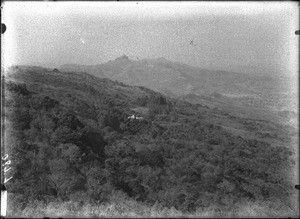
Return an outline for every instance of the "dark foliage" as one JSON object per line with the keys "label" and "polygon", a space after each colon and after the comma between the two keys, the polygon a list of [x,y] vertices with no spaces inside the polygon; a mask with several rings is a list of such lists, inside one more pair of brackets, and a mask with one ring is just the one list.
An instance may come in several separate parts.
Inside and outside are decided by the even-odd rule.
{"label": "dark foliage", "polygon": [[[291,153],[287,148],[275,147],[263,142],[233,136],[219,127],[204,120],[197,109],[209,111],[209,109],[180,102],[173,102],[159,94],[141,88],[127,86],[107,80],[95,79],[93,76],[55,72],[55,78],[49,73],[42,78],[39,74],[32,71],[14,77],[24,79],[28,85],[11,82],[7,83],[7,89],[12,96],[6,107],[11,113],[7,115],[13,126],[14,141],[9,147],[12,158],[14,177],[8,184],[8,190],[19,195],[20,202],[37,199],[46,201],[56,198],[64,200],[71,199],[76,192],[81,191],[86,192],[91,200],[105,201],[112,190],[121,190],[138,200],[153,204],[157,201],[166,206],[172,206],[185,211],[193,211],[200,207],[215,205],[229,206],[243,199],[262,200],[287,199],[293,189],[284,174],[284,170],[289,167]],[[127,119],[129,110],[136,107],[149,107],[150,116],[141,121]],[[32,91],[28,91],[28,87],[34,83],[39,84]],[[85,106],[84,111],[77,106]]]}

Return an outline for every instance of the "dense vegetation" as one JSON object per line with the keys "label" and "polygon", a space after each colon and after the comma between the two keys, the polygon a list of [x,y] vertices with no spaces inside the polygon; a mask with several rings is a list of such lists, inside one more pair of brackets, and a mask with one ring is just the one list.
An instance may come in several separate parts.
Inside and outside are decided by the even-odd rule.
{"label": "dense vegetation", "polygon": [[[37,68],[21,67],[17,69],[11,69],[5,80],[6,100],[5,117],[10,122],[6,130],[6,150],[12,157],[13,179],[9,181],[7,187],[9,192],[14,194],[14,200],[20,208],[25,208],[27,204],[35,200],[46,202],[57,200],[65,201],[72,200],[82,203],[105,203],[110,195],[117,191],[121,191],[131,198],[149,205],[156,203],[166,207],[174,207],[183,212],[193,212],[198,209],[216,206],[226,209],[232,208],[235,204],[245,201],[280,201],[289,206],[292,186],[288,176],[291,165],[291,151],[284,147],[275,147],[265,142],[234,136],[216,124],[210,123],[208,117],[211,110],[198,104],[194,105],[168,98],[160,94],[142,87],[134,87],[104,79],[99,79],[84,73],[64,73]],[[140,114],[144,120],[131,120],[127,118],[139,107],[147,108],[147,113]]]}

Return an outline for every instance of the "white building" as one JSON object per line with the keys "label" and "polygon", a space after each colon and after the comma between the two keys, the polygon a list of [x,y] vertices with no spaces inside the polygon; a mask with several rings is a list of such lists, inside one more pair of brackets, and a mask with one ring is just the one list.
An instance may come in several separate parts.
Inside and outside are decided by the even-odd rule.
{"label": "white building", "polygon": [[134,114],[133,115],[128,117],[128,119],[135,120],[133,119],[142,120],[145,119],[143,117],[139,117]]}

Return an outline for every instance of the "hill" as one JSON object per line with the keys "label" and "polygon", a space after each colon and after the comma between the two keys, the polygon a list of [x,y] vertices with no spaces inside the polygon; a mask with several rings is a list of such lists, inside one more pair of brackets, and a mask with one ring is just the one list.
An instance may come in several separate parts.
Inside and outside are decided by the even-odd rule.
{"label": "hill", "polygon": [[[213,207],[222,211],[230,211],[245,202],[260,203],[264,202],[267,207],[274,206],[282,208],[280,214],[285,215],[287,209],[294,208],[293,184],[291,172],[293,165],[292,137],[298,134],[294,129],[266,121],[240,118],[223,111],[174,99],[144,87],[126,85],[120,82],[97,77],[83,72],[65,72],[37,67],[20,66],[10,68],[5,75],[5,151],[12,159],[13,178],[7,184],[8,191],[14,194],[13,202],[15,207],[11,209],[11,214],[26,208],[27,204],[37,201],[49,203],[55,200],[63,202],[74,201],[82,204],[91,203],[98,204],[108,202],[113,193],[120,192],[126,197],[150,206],[156,203],[164,207],[175,208],[185,213],[194,212]],[[128,117],[136,113],[143,119],[132,119]],[[126,63],[125,57],[117,61]]]}
{"label": "hill", "polygon": [[[106,63],[92,66],[76,65],[64,65],[59,68],[64,71],[85,71],[88,73],[98,77],[105,77],[133,85],[143,85],[155,90],[165,91],[176,96],[192,93],[208,93],[214,91],[240,92],[243,91],[249,93],[249,89],[247,88],[247,84],[257,82],[256,78],[232,72],[216,71],[212,71],[195,67],[189,66],[185,64],[170,61],[164,58],[135,60],[131,60],[126,56],[124,55],[114,60]],[[97,68],[101,73],[99,74],[91,70]]]}
{"label": "hill", "polygon": [[[295,83],[295,78],[284,76],[274,76],[269,72],[259,74],[260,72],[248,74],[224,71],[214,71],[191,66],[177,62],[170,61],[164,58],[152,59],[132,60],[124,55],[114,60],[101,64],[92,66],[64,65],[59,68],[63,71],[84,71],[95,76],[102,78],[104,77],[131,85],[144,86],[151,89],[165,94],[171,97],[178,97],[191,102],[218,108],[231,113],[234,108],[238,116],[242,116],[250,118],[259,119],[265,118],[271,121],[275,121],[287,123],[292,119],[294,125],[297,118],[295,117],[287,119],[281,115],[283,111],[291,111],[292,114],[297,114],[297,89]],[[225,99],[220,102],[221,99],[215,99],[211,96],[215,93],[222,94]],[[193,94],[199,96],[192,100],[185,98],[188,94]]]}

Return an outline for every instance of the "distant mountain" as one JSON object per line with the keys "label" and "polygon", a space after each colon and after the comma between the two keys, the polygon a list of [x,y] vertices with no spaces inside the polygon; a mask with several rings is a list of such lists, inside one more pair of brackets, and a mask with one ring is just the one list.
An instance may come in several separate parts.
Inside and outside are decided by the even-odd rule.
{"label": "distant mountain", "polygon": [[270,77],[264,76],[241,74],[233,72],[219,71],[214,71],[191,66],[181,63],[168,60],[164,58],[135,60],[130,60],[126,54],[116,59],[102,64],[89,66],[85,65],[62,65],[59,69],[63,71],[83,71],[101,78],[105,77],[131,85],[141,85],[166,94],[170,96],[176,96],[176,97],[188,94],[206,94],[215,92],[222,93],[238,93],[251,94],[259,92],[265,87],[266,81],[270,87],[277,87],[276,81],[275,81]]}
{"label": "distant mountain", "polygon": [[265,74],[256,73],[255,68],[252,68],[253,72],[249,74],[225,71],[211,70],[204,69],[177,62],[171,61],[164,58],[133,60],[124,55],[115,59],[102,64],[89,66],[81,65],[63,65],[58,69],[68,72],[85,72],[100,78],[107,78],[131,85],[143,86],[171,97],[187,101],[194,104],[199,104],[207,106],[211,108],[218,108],[230,112],[234,112],[237,116],[242,116],[272,120],[282,120],[285,118],[278,116],[279,112],[285,110],[296,111],[297,101],[294,94],[297,93],[295,77],[283,76],[269,76]]}
{"label": "distant mountain", "polygon": [[72,72],[85,72],[90,74],[95,75],[98,77],[105,77],[104,73],[103,73],[101,68],[96,65],[97,66],[76,65],[78,64],[67,64],[60,67],[59,70],[66,70]]}

